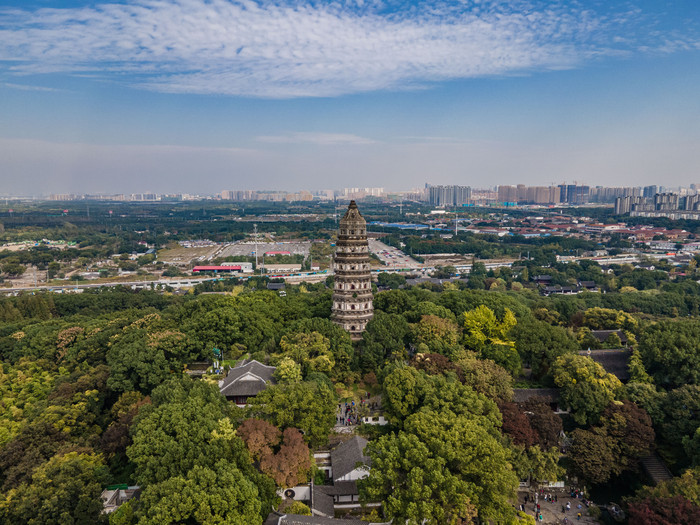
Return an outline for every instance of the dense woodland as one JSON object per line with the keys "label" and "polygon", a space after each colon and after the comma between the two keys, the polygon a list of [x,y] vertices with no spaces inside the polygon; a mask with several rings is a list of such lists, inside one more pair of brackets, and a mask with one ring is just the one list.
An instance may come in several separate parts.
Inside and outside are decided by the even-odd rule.
{"label": "dense woodland", "polygon": [[[560,479],[567,473],[589,488],[624,479],[639,479],[637,459],[656,449],[678,475],[671,483],[629,494],[629,512],[643,523],[660,523],[658,514],[682,501],[686,520],[700,509],[700,321],[697,317],[698,284],[662,282],[654,289],[549,298],[530,290],[469,289],[463,282],[381,291],[375,297],[376,314],[359,345],[329,320],[331,291],[324,284],[289,287],[286,298],[263,289],[262,280],[230,285],[227,295],[194,294],[184,296],[118,289],[71,295],[34,294],[0,299],[1,414],[0,419],[0,521],[10,523],[97,523],[100,519],[100,491],[111,483],[135,483],[144,488],[142,497],[111,515],[110,523],[261,523],[277,500],[274,490],[315,476],[309,452],[327,446],[338,402],[368,391],[381,394],[389,427],[360,429],[371,438],[369,452],[375,466],[361,488],[367,501],[384,501],[384,517],[436,523],[460,523],[474,519],[496,523],[525,522],[511,506],[519,478]],[[195,381],[182,373],[188,363],[212,358],[213,348],[222,349],[228,366],[245,356],[278,366],[278,384],[261,393],[249,407],[241,410],[221,397],[214,377]],[[598,329],[621,329],[634,349],[630,365],[632,380],[625,385],[578,351],[590,347],[619,347],[619,339],[599,342],[589,334]],[[556,386],[572,413],[562,419],[542,403],[514,404],[513,387]],[[570,441],[566,457],[560,457],[560,430],[564,429]]]}
{"label": "dense woodland", "polygon": [[[285,297],[266,289],[267,277],[203,283],[185,295],[118,288],[85,291],[80,294],[26,293],[0,300],[0,522],[16,524],[142,524],[201,523],[260,524],[280,502],[276,490],[314,479],[324,482],[312,459],[312,452],[329,447],[339,402],[357,400],[368,392],[379,397],[388,426],[360,426],[357,431],[369,438],[373,469],[360,486],[363,501],[384,503],[380,511],[367,509],[366,518],[414,523],[533,523],[513,506],[519,480],[573,480],[589,494],[617,490],[633,524],[700,524],[700,294],[696,258],[681,268],[659,260],[653,270],[626,265],[601,268],[596,262],[557,263],[554,255],[591,248],[589,241],[494,239],[465,234],[449,241],[436,236],[391,236],[390,243],[405,242],[406,250],[507,255],[530,248],[530,258],[513,268],[489,271],[477,261],[468,279],[456,279],[453,267],[437,272],[448,281],[410,286],[403,275],[380,274],[375,295],[375,316],[359,344],[330,321],[332,276],[324,283],[287,286]],[[193,218],[191,206],[172,224],[142,232],[150,210],[110,223],[110,217],[71,222],[46,210],[43,224],[28,213],[4,218],[6,240],[58,236],[78,241],[74,247],[59,251],[40,246],[26,251],[0,254],[5,264],[50,264],[142,249],[138,242],[151,235],[156,244],[202,232],[228,240],[245,234],[251,223],[221,220],[222,232],[210,234],[212,208],[198,210],[209,217]],[[226,368],[246,357],[277,366],[276,383],[243,410],[220,396],[216,374],[193,380],[185,373],[192,362],[213,361],[221,350]],[[621,333],[631,349],[629,381],[624,384],[580,351],[622,347]],[[101,514],[100,492],[115,483],[139,484],[143,493],[108,517]],[[542,401],[514,402],[513,389],[557,387],[570,413],[560,416]],[[676,475],[670,482],[645,487],[638,459],[656,452]],[[593,280],[600,291],[544,297],[532,278],[548,274],[552,284],[568,285]],[[289,231],[331,236],[332,218],[325,223],[288,223]],[[621,330],[601,342],[595,330]],[[289,511],[309,512],[301,503]]]}

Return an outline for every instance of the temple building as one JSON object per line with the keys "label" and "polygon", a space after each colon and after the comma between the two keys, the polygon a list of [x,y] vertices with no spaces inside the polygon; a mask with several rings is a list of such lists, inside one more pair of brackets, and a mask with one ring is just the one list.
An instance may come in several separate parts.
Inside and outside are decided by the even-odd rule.
{"label": "temple building", "polygon": [[340,222],[334,262],[334,270],[335,276],[332,312],[332,318],[334,322],[344,328],[354,340],[360,339],[367,324],[373,317],[373,299],[371,281],[369,251],[365,219],[361,215],[353,199]]}

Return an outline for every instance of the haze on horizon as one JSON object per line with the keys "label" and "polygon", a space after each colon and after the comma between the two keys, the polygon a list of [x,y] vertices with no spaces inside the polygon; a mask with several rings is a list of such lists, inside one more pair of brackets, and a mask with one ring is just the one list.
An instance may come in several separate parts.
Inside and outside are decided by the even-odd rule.
{"label": "haze on horizon", "polygon": [[396,191],[428,183],[470,185],[580,183],[611,186],[656,184],[674,186],[700,182],[700,5],[696,0],[608,2],[602,1],[486,0],[401,2],[362,0],[337,2],[193,0],[6,0],[0,10],[0,169],[3,193],[44,194],[55,192],[170,192],[211,193],[226,189],[314,189],[379,185]]}

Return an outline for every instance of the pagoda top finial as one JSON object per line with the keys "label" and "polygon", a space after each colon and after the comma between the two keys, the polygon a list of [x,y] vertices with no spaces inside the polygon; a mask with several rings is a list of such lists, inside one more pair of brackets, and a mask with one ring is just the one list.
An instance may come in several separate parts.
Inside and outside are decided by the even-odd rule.
{"label": "pagoda top finial", "polygon": [[355,200],[351,200],[349,204],[348,208],[341,220],[341,223],[358,222],[365,223],[365,220],[359,210]]}

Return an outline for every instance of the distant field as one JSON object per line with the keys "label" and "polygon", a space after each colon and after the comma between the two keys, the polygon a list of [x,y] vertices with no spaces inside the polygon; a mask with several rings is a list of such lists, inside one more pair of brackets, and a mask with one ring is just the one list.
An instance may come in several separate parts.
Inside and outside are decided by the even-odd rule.
{"label": "distant field", "polygon": [[[301,242],[282,242],[278,243],[264,242],[257,243],[258,251],[260,257],[266,252],[281,251],[286,251],[293,255],[299,254],[308,256],[312,242]],[[255,248],[255,244],[249,243],[240,243],[236,244],[231,244],[223,247],[217,257],[242,256],[247,256],[254,255]]]}
{"label": "distant field", "polygon": [[158,251],[158,260],[168,264],[185,265],[204,262],[214,257],[221,248],[220,246],[196,247],[189,248],[181,246],[172,246],[174,247],[164,249]]}

